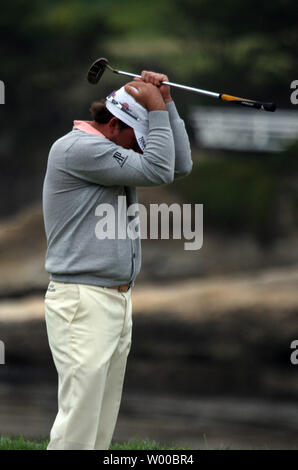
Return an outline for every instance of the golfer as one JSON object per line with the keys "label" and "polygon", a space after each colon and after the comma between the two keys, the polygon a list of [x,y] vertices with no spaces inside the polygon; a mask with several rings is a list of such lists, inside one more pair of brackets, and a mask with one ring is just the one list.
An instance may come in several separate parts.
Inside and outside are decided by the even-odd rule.
{"label": "golfer", "polygon": [[[131,346],[132,326],[132,312],[131,291],[141,267],[141,254],[140,237],[102,237],[101,216],[109,205],[118,215],[115,225],[124,223],[125,227],[116,227],[115,234],[120,229],[125,232],[130,219],[125,208],[137,202],[136,187],[169,184],[176,178],[190,174],[192,163],[189,141],[184,125],[171,98],[169,86],[160,84],[169,77],[144,70],[142,76],[109,95],[105,100],[91,104],[92,121],[74,121],[73,129],[55,142],[50,149],[43,189],[43,213],[47,244],[45,268],[49,275],[49,283],[45,298],[45,317],[49,344],[58,376],[58,412],[51,431],[48,450],[105,450],[109,449],[118,415],[128,354]],[[126,198],[127,205],[118,204]]]}

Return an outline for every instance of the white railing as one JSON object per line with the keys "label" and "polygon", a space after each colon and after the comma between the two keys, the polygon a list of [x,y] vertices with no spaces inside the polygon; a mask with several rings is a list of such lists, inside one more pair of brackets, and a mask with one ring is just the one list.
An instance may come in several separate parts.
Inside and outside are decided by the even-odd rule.
{"label": "white railing", "polygon": [[196,143],[201,147],[206,148],[238,150],[240,151],[277,152],[283,151],[291,142],[298,139],[298,111],[292,110],[278,110],[274,113],[266,113],[262,111],[246,109],[225,109],[221,107],[211,107],[199,106],[192,109],[190,116],[190,120],[195,132]]}

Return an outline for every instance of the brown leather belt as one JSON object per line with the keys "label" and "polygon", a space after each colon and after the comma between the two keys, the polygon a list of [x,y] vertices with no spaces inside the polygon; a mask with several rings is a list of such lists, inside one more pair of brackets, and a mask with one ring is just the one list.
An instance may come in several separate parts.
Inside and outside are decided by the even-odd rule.
{"label": "brown leather belt", "polygon": [[130,288],[132,286],[128,285],[122,285],[118,286],[107,286],[107,287],[112,289],[116,289],[120,292],[127,292]]}

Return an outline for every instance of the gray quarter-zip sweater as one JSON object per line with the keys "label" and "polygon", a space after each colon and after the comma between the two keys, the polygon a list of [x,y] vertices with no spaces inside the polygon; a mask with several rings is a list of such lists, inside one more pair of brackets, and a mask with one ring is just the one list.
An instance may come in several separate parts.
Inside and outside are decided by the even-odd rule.
{"label": "gray quarter-zip sweater", "polygon": [[[122,148],[106,138],[99,135],[91,134],[75,127],[53,144],[50,150],[43,187],[43,213],[47,244],[45,268],[50,275],[50,280],[104,286],[114,286],[124,284],[133,285],[141,267],[141,238],[117,237],[118,229],[118,211],[124,210],[118,206],[118,196],[126,197],[127,207],[137,202],[136,186],[155,186],[171,183],[174,178],[189,174],[192,168],[192,162],[189,142],[184,123],[180,118],[173,100],[166,105],[167,111],[149,111],[149,131],[146,147],[143,154]],[[102,215],[102,204],[111,204],[115,212],[115,239],[98,237],[97,227]],[[125,212],[126,223],[129,223]]]}

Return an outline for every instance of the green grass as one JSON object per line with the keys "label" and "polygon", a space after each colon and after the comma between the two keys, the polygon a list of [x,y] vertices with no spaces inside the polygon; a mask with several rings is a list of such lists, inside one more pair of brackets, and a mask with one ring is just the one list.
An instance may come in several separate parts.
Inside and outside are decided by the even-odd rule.
{"label": "green grass", "polygon": [[45,450],[47,446],[48,442],[48,440],[43,440],[39,442],[35,441],[30,441],[23,438],[22,436],[17,438],[13,438],[4,436],[0,436],[0,450]]}
{"label": "green grass", "polygon": [[[127,442],[119,443],[114,443],[110,446],[109,450],[190,450],[190,447],[178,447],[173,445],[165,446],[155,441],[151,441],[146,439],[142,440],[138,439],[132,439]],[[1,436],[0,439],[0,450],[46,450],[49,440],[42,440],[38,441],[32,440],[27,440],[22,436],[15,438],[11,437]]]}

